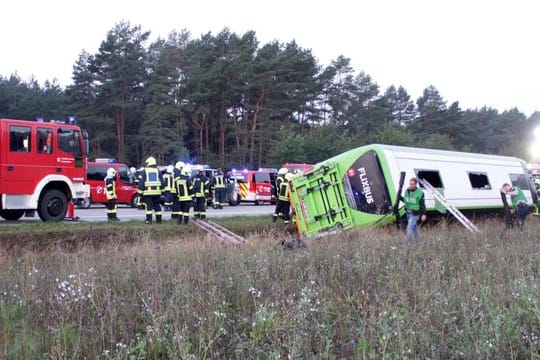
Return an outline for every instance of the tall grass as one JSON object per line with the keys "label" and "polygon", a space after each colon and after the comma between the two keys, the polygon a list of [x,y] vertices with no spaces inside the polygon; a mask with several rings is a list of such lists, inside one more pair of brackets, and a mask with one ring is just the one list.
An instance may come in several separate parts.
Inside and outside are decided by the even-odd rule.
{"label": "tall grass", "polygon": [[237,358],[253,359],[342,358],[375,359],[430,358],[435,359],[464,358],[540,358],[539,256],[538,225],[531,219],[524,234],[511,231],[499,236],[503,226],[499,221],[482,224],[482,233],[473,235],[455,226],[447,227],[443,224],[423,231],[424,241],[418,244],[403,245],[403,235],[391,229],[353,231],[308,242],[308,247],[286,252],[275,243],[287,234],[270,226],[248,234],[249,245],[243,247],[223,246],[203,234],[192,231],[157,239],[149,232],[141,231],[137,240],[106,245],[21,253],[16,256],[3,255],[0,267],[0,358],[206,359]]}

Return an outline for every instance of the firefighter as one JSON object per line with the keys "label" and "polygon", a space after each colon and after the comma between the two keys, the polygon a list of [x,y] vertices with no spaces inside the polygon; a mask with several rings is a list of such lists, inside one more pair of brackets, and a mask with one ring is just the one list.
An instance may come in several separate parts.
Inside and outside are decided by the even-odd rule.
{"label": "firefighter", "polygon": [[294,175],[291,173],[287,173],[284,180],[280,184],[279,192],[278,197],[278,202],[282,202],[281,211],[283,220],[286,225],[290,223],[290,182]]}
{"label": "firefighter", "polygon": [[189,212],[192,202],[193,198],[192,196],[193,188],[190,177],[190,171],[189,167],[185,166],[182,169],[180,176],[176,177],[175,180],[176,191],[180,206],[180,213],[177,219],[177,224],[187,224],[189,221]]}
{"label": "firefighter", "polygon": [[163,182],[163,178],[157,166],[156,158],[152,157],[148,157],[145,162],[146,166],[142,171],[138,186],[142,194],[142,201],[145,205],[145,211],[146,217],[145,224],[152,224],[152,212],[155,212],[156,223],[161,223],[162,219],[161,204],[161,198]]}
{"label": "firefighter", "polygon": [[107,174],[104,180],[105,184],[105,188],[107,203],[107,215],[108,221],[119,221],[117,214],[117,204],[116,181],[116,171],[114,168],[110,168],[107,170]]}
{"label": "firefighter", "polygon": [[172,208],[172,212],[171,219],[177,219],[181,217],[180,201],[178,197],[177,188],[176,183],[178,178],[181,176],[182,170],[185,166],[185,163],[181,161],[177,161],[174,168],[173,173],[173,188],[174,192]]}
{"label": "firefighter", "polygon": [[174,183],[174,165],[169,165],[163,175],[164,184],[163,195],[163,203],[165,211],[171,211],[173,203],[173,198],[176,193],[176,189]]}
{"label": "firefighter", "polygon": [[209,191],[209,179],[205,175],[203,170],[199,170],[197,174],[193,180],[193,191],[195,198],[194,211],[194,215],[195,219],[206,219],[206,197]]}
{"label": "firefighter", "polygon": [[140,190],[138,186],[139,184],[142,172],[142,168],[141,170],[137,170],[134,166],[130,168],[131,177],[131,181],[139,190],[138,189],[137,204],[137,209],[141,210],[145,209],[145,205],[142,201],[142,190]]}
{"label": "firefighter", "polygon": [[213,199],[213,207],[216,209],[223,209],[223,205],[225,204],[226,198],[226,188],[224,176],[221,168],[218,168],[216,174],[212,177]]}
{"label": "firefighter", "polygon": [[275,182],[275,194],[278,199],[273,216],[272,221],[276,222],[278,218],[283,218],[283,208],[282,210],[283,205],[280,201],[279,198],[279,194],[281,186],[281,185],[285,180],[285,176],[288,172],[288,168],[283,167],[278,170],[278,175]]}

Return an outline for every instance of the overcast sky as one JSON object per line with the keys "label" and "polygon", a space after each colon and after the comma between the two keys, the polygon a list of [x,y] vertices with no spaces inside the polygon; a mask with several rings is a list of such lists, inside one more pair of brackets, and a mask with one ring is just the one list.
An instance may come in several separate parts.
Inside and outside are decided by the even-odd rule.
{"label": "overcast sky", "polygon": [[390,85],[403,86],[415,101],[427,86],[434,85],[449,105],[458,100],[462,109],[490,106],[502,111],[516,107],[528,116],[540,107],[540,2],[533,0],[356,0],[311,1],[289,0],[258,1],[254,0],[179,0],[173,1],[107,0],[80,1],[70,0],[19,0],[2,2],[1,30],[0,75],[7,76],[16,71],[25,82],[33,75],[41,82],[56,78],[63,87],[71,83],[72,66],[83,49],[93,54],[116,23],[125,20],[152,32],[152,40],[158,36],[165,37],[172,30],[188,29],[194,38],[209,31],[216,34],[225,27],[239,34],[254,29],[261,44],[277,39],[282,42],[296,41],[301,47],[310,49],[321,65],[326,66],[340,55],[351,58],[353,69],[369,74],[383,92]]}

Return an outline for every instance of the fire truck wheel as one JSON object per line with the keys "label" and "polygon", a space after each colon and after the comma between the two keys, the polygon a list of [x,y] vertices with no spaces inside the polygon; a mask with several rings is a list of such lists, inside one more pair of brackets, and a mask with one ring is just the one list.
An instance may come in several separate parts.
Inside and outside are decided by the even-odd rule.
{"label": "fire truck wheel", "polygon": [[65,217],[67,210],[67,203],[68,203],[66,195],[62,192],[56,189],[47,190],[42,196],[41,200],[38,205],[38,214],[42,221],[62,221]]}
{"label": "fire truck wheel", "polygon": [[133,208],[137,208],[138,206],[138,194],[134,194],[131,199],[130,202],[130,206]]}
{"label": "fire truck wheel", "polygon": [[21,218],[24,214],[24,210],[1,210],[0,212],[0,216],[6,220],[17,220]]}

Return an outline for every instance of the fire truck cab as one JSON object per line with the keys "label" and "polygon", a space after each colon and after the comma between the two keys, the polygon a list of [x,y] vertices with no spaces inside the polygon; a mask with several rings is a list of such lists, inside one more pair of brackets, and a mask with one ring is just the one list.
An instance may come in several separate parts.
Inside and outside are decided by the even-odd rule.
{"label": "fire truck cab", "polygon": [[86,156],[88,149],[88,134],[72,123],[0,119],[0,216],[7,220],[17,220],[24,215],[33,216],[36,210],[43,221],[59,221],[65,218],[70,201],[77,202],[89,196],[89,186],[85,184],[86,174]]}
{"label": "fire truck cab", "polygon": [[246,170],[240,171],[233,169],[227,173],[229,183],[234,183],[238,192],[236,195],[236,203],[245,202],[252,202],[256,205],[264,203],[272,203],[273,188],[269,171]]}
{"label": "fire truck cab", "polygon": [[87,208],[93,203],[100,203],[106,205],[107,202],[104,181],[108,168],[114,168],[116,171],[116,181],[117,204],[126,204],[132,207],[137,207],[138,193],[138,189],[134,182],[134,179],[127,165],[118,163],[114,159],[104,158],[99,158],[92,162],[88,162],[87,169],[87,181],[90,186],[90,196],[81,206]]}

